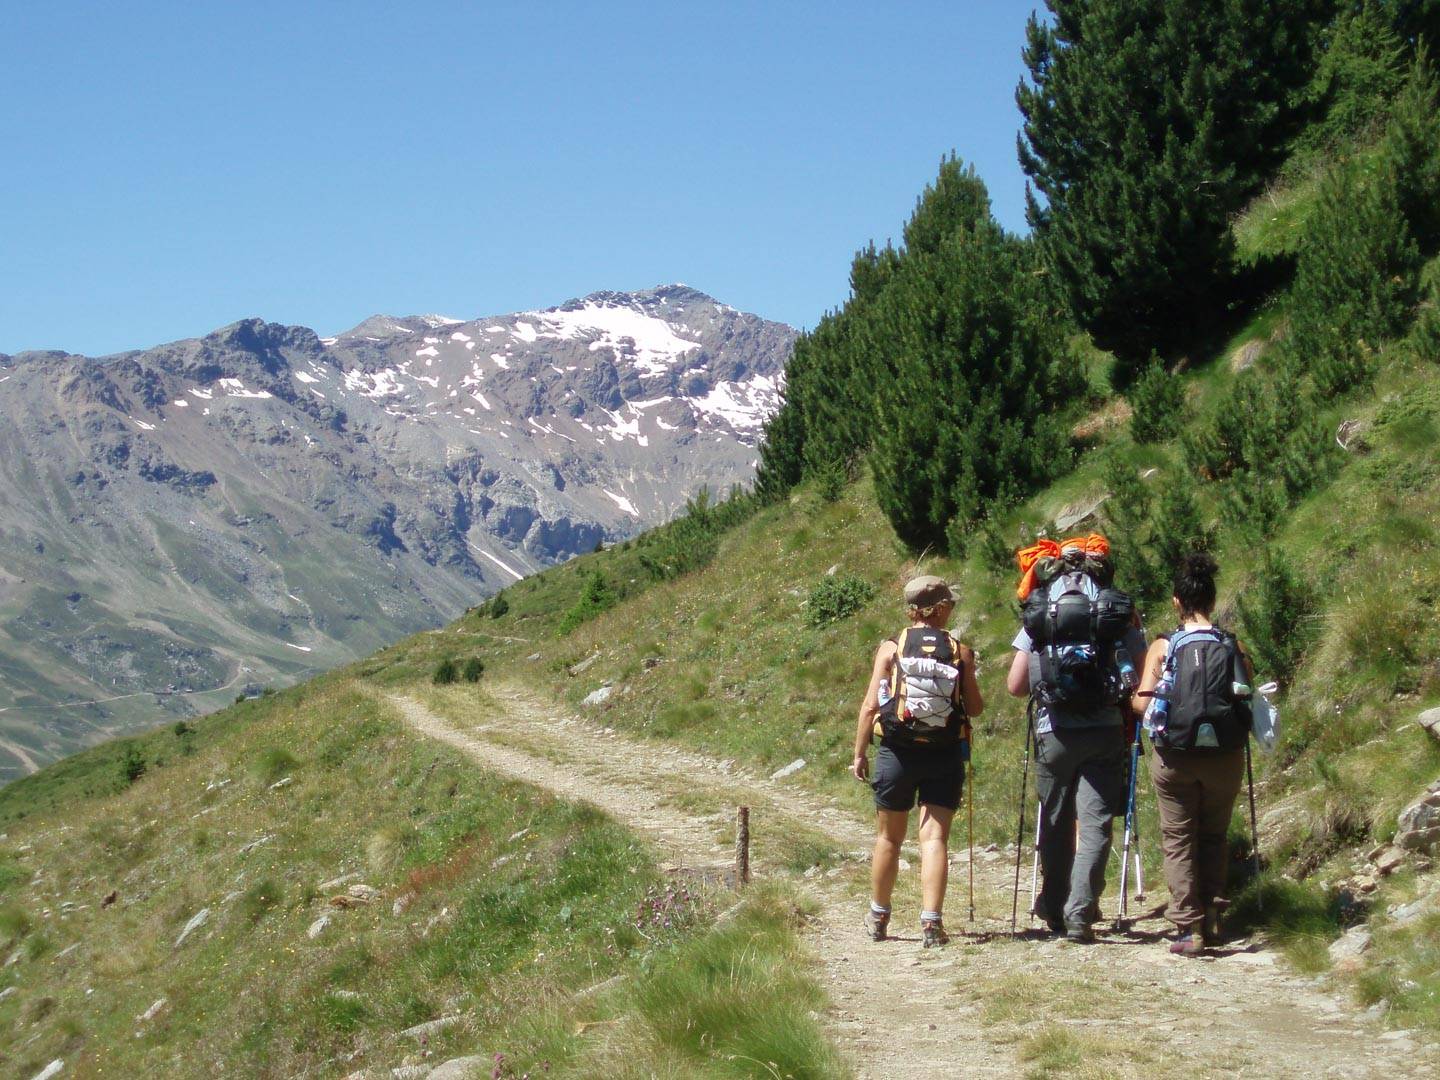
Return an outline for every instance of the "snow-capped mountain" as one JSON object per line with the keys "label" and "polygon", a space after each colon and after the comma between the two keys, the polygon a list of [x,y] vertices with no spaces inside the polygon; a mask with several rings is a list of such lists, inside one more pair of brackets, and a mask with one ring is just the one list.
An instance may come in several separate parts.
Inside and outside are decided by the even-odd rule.
{"label": "snow-capped mountain", "polygon": [[762,424],[776,405],[794,332],[677,284],[637,293],[599,293],[546,310],[474,319],[376,316],[333,338],[252,318],[200,338],[95,359],[52,351],[0,359],[0,780],[134,724],[219,707],[244,688],[278,682],[364,655],[407,632],[436,625],[527,573],[669,518],[703,485],[722,490],[751,478]]}

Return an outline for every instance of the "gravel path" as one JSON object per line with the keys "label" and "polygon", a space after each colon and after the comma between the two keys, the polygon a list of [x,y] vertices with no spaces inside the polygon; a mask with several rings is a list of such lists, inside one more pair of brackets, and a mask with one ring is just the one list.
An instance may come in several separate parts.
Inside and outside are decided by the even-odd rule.
{"label": "gravel path", "polygon": [[[1437,1075],[1440,1053],[1420,1033],[1386,1032],[1317,981],[1285,971],[1274,952],[1240,941],[1201,961],[1171,957],[1159,939],[1166,926],[1154,915],[1140,921],[1131,935],[1105,935],[1091,947],[1008,935],[1012,858],[1001,851],[976,852],[976,923],[964,922],[964,850],[953,860],[949,924],[955,941],[949,949],[924,951],[898,911],[893,941],[872,944],[859,929],[868,887],[859,865],[798,879],[819,905],[810,936],[831,1001],[831,1031],[860,1078],[1018,1076],[1047,1063],[1046,1052],[1078,1054],[1064,1070],[1070,1076],[1404,1077]],[[730,865],[729,815],[685,810],[687,793],[720,791],[731,805],[751,804],[755,829],[814,829],[859,856],[871,843],[870,823],[782,782],[755,777],[730,764],[667,745],[638,741],[576,717],[515,687],[495,689],[499,713],[487,711],[487,723],[472,725],[443,716],[414,699],[396,696],[389,700],[416,730],[472,756],[482,766],[597,807],[651,838],[676,867],[717,870]],[[756,876],[783,876],[790,871],[756,860]]]}

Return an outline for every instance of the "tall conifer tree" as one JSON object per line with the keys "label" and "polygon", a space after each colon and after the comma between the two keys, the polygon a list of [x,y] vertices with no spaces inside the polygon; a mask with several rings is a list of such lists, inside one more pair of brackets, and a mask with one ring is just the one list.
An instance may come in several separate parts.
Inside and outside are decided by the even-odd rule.
{"label": "tall conifer tree", "polygon": [[1314,39],[1330,0],[1047,0],[1051,22],[1032,16],[1023,55],[1031,76],[1016,92],[1025,123],[1020,143],[1021,164],[1047,202],[1030,199],[1029,213],[1051,270],[1060,280],[1076,317],[1100,345],[1117,353],[1116,381],[1124,385],[1155,349],[1174,356],[1212,325],[1229,298],[1233,253],[1228,221],[1278,167],[1299,118],[1300,89],[1308,82]]}

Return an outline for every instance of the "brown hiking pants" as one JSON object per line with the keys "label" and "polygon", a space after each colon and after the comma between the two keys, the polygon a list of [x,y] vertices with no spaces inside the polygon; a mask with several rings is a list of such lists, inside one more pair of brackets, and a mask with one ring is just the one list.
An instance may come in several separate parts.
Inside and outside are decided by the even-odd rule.
{"label": "brown hiking pants", "polygon": [[1150,771],[1159,807],[1165,877],[1172,898],[1166,916],[1183,931],[1200,932],[1207,907],[1225,894],[1228,862],[1227,831],[1244,776],[1244,750],[1213,753],[1156,750],[1151,756]]}

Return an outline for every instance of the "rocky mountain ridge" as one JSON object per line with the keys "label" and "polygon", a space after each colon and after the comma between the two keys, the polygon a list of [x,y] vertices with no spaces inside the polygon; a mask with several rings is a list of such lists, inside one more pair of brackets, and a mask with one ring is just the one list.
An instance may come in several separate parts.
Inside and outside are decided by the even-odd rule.
{"label": "rocky mountain ridge", "polygon": [[50,350],[0,358],[0,779],[137,724],[220,706],[239,692],[365,655],[403,634],[437,624],[540,567],[672,517],[703,484],[719,490],[750,478],[763,421],[776,406],[794,330],[741,312],[683,285],[634,293],[601,292],[546,310],[475,319],[375,316],[336,337],[248,318],[199,338],[94,359]]}

